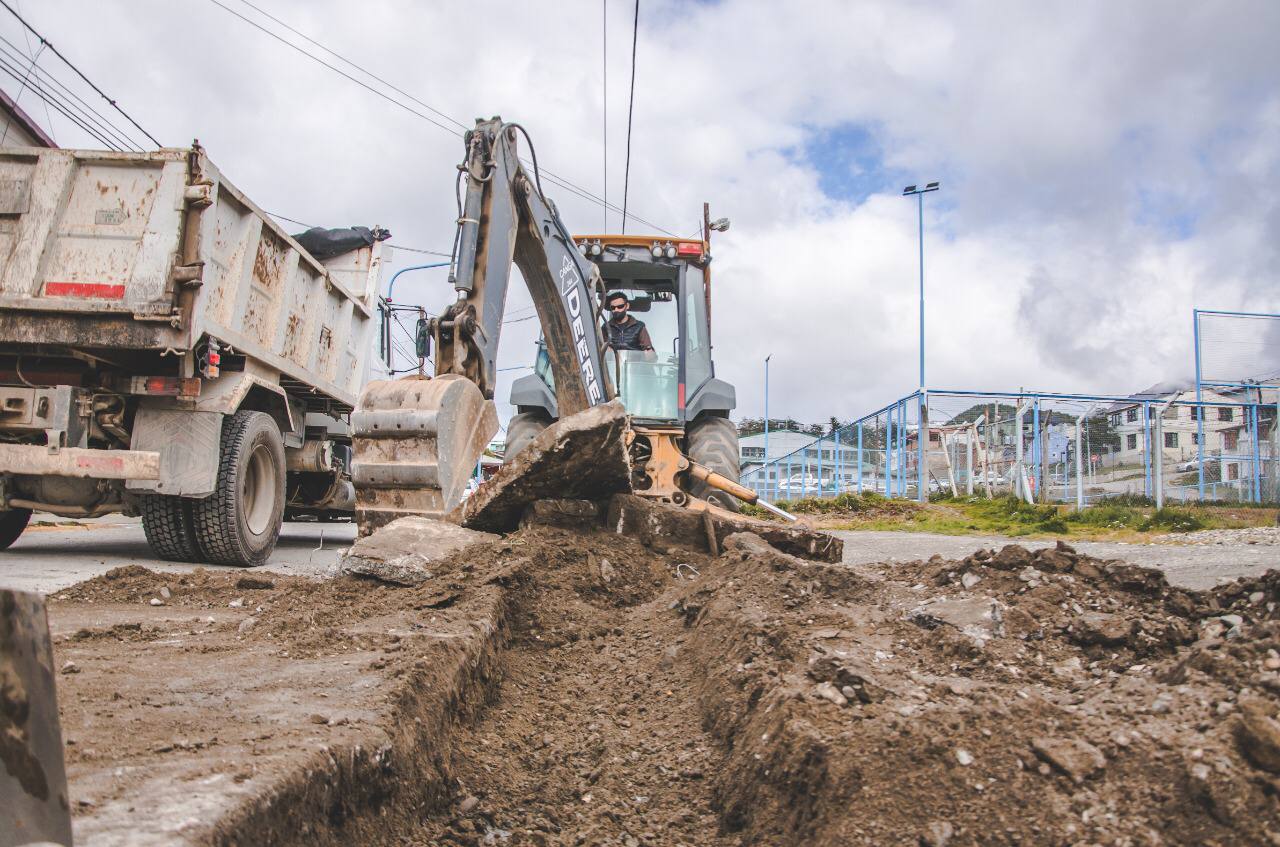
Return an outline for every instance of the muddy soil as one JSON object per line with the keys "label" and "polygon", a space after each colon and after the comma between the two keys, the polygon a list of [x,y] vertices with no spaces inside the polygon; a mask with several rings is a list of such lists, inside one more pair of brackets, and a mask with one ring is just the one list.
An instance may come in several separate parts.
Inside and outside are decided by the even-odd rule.
{"label": "muddy soil", "polygon": [[[652,550],[625,536],[533,527],[433,564],[433,578],[410,589],[345,578],[326,583],[281,579],[257,588],[208,572],[180,577],[127,569],[60,594],[50,614],[62,623],[57,647],[80,671],[60,678],[74,796],[97,805],[81,813],[101,824],[103,803],[125,805],[166,778],[188,793],[242,791],[248,803],[276,788],[298,747],[338,750],[371,724],[384,728],[394,750],[421,747],[412,759],[358,770],[328,798],[324,818],[289,816],[290,803],[276,795],[276,816],[240,816],[197,842],[436,845],[661,845],[1280,844],[1280,572],[1198,593],[1169,586],[1161,572],[1080,555],[1069,549],[980,551],[964,559],[851,566],[813,563],[782,554],[751,535],[732,536],[723,556]],[[461,643],[480,628],[493,649],[468,656],[447,679],[445,645]],[[122,608],[154,616],[137,628],[112,624]],[[82,633],[66,625],[77,616],[99,620]]]}
{"label": "muddy soil", "polygon": [[414,845],[530,844],[535,845],[739,845],[741,838],[722,832],[710,784],[722,757],[719,742],[704,731],[696,697],[699,669],[681,658],[691,635],[671,606],[674,598],[707,564],[699,554],[658,555],[610,536],[564,534],[555,553],[539,555],[529,583],[521,589],[513,642],[504,656],[505,675],[493,706],[478,723],[460,728],[453,738],[455,803],[428,818],[404,843]]}

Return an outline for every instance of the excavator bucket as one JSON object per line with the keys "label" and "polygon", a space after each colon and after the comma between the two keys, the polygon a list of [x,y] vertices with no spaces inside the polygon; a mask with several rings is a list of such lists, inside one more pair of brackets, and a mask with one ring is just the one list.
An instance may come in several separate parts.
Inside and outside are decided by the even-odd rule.
{"label": "excavator bucket", "polygon": [[70,845],[72,837],[70,811],[55,685],[52,650],[44,602],[38,594],[0,589],[0,762],[0,846],[36,844]]}
{"label": "excavator bucket", "polygon": [[485,399],[477,386],[461,375],[448,374],[432,379],[414,376],[390,381],[374,381],[367,386],[352,417],[354,453],[352,475],[356,490],[356,520],[362,536],[397,518],[412,515],[439,518],[460,503],[476,463],[498,428],[495,403]]}

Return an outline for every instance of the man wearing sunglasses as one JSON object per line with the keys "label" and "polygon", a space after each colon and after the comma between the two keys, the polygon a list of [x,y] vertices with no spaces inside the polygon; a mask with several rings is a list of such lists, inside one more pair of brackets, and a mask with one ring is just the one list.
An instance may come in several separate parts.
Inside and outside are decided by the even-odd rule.
{"label": "man wearing sunglasses", "polygon": [[606,297],[606,305],[610,312],[610,318],[606,325],[607,340],[614,350],[622,351],[627,350],[643,351],[647,353],[646,359],[652,358],[654,348],[644,323],[629,315],[630,301],[624,293],[615,290]]}

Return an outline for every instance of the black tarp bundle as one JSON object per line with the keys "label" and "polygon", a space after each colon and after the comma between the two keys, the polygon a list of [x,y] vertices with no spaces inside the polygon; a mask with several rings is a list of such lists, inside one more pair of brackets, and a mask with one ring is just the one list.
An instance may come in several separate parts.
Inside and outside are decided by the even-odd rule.
{"label": "black tarp bundle", "polygon": [[332,229],[314,227],[292,237],[312,256],[321,261],[359,249],[390,238],[392,233],[382,228],[355,227]]}

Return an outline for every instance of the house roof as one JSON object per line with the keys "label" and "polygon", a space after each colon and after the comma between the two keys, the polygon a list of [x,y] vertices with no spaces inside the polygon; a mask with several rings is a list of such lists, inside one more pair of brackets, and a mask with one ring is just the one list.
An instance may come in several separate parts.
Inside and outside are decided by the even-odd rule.
{"label": "house roof", "polygon": [[38,146],[53,148],[58,146],[48,134],[4,91],[0,89],[0,107],[8,116],[11,121],[19,126],[35,139]]}

